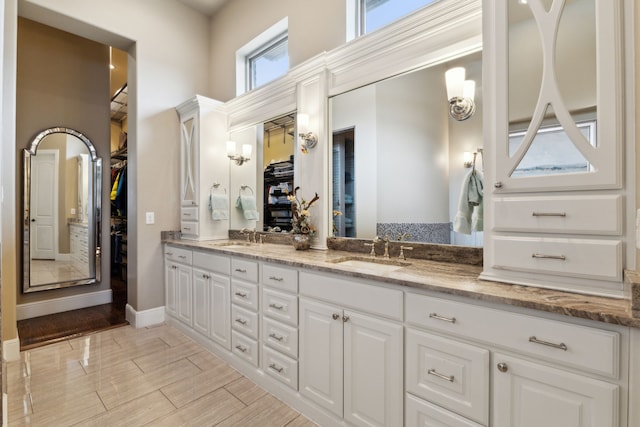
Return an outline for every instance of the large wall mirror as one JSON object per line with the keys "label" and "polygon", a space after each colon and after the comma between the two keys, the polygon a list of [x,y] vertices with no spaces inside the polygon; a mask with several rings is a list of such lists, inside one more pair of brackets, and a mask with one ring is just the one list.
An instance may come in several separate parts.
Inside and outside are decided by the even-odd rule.
{"label": "large wall mirror", "polygon": [[[339,237],[371,238],[388,235],[390,239],[430,243],[482,246],[482,232],[473,231],[470,235],[454,232],[453,222],[457,213],[463,182],[472,170],[464,166],[465,153],[477,153],[482,146],[482,53],[476,52],[459,58],[391,78],[338,95],[330,99],[331,129],[333,135],[331,176],[334,211],[340,211],[339,215],[333,216],[333,235]],[[458,121],[450,117],[445,72],[452,67],[465,67],[467,79],[476,81],[475,112],[468,120]],[[476,157],[476,169],[482,170],[483,157],[479,153]]]}
{"label": "large wall mirror", "polygon": [[95,283],[100,280],[100,239],[102,162],[90,140],[80,132],[65,127],[54,127],[40,132],[33,140],[29,148],[24,150],[24,243],[23,262],[24,267],[23,292],[31,292]]}

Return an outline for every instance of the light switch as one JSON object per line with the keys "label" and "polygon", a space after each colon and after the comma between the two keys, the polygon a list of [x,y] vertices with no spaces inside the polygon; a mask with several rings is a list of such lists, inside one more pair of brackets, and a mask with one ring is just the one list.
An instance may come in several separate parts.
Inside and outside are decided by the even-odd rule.
{"label": "light switch", "polygon": [[77,214],[76,213],[76,209],[75,208],[71,208],[70,210],[70,214],[73,215]]}
{"label": "light switch", "polygon": [[146,224],[148,225],[150,224],[154,224],[155,220],[155,216],[154,212],[146,212]]}

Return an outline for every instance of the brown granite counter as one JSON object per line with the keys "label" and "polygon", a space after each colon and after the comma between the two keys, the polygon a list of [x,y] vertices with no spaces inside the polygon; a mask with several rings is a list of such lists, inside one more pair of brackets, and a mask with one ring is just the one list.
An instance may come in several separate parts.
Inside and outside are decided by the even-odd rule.
{"label": "brown granite counter", "polygon": [[[324,251],[315,250],[303,251],[296,251],[291,246],[275,244],[252,244],[248,246],[224,246],[236,241],[194,241],[174,239],[167,239],[162,242],[191,249],[204,249],[257,260],[277,263],[290,266],[366,279],[372,279],[381,282],[465,297],[478,300],[527,308],[636,328],[640,328],[640,318],[633,316],[630,300],[586,295],[532,287],[493,282],[477,279],[483,267],[478,266],[408,258],[406,262],[411,263],[395,271],[380,272],[365,268],[351,267],[330,262],[338,258],[363,255],[349,252],[332,250]],[[632,283],[634,275],[628,274]]]}

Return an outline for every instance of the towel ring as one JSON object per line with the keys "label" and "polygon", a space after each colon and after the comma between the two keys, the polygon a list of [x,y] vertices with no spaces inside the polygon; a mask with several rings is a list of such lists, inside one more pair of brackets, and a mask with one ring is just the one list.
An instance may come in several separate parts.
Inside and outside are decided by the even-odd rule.
{"label": "towel ring", "polygon": [[[215,190],[217,190],[221,185],[220,183],[216,182],[214,182],[211,187],[210,189],[210,193],[213,194]],[[223,188],[224,194],[226,194],[226,188]]]}
{"label": "towel ring", "polygon": [[253,190],[250,186],[246,185],[241,185],[240,190],[241,193],[244,190],[248,189],[251,193],[253,196],[254,192]]}

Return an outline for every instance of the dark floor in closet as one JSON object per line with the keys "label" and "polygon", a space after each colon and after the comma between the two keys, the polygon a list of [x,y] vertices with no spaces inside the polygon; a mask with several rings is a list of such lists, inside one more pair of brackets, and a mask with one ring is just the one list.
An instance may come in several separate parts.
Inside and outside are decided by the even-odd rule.
{"label": "dark floor in closet", "polygon": [[113,300],[112,304],[107,304],[22,320],[17,322],[18,333],[22,350],[26,350],[74,337],[81,336],[128,324],[125,318],[125,309],[127,297],[126,283],[116,277],[112,277],[111,286],[113,294]]}

